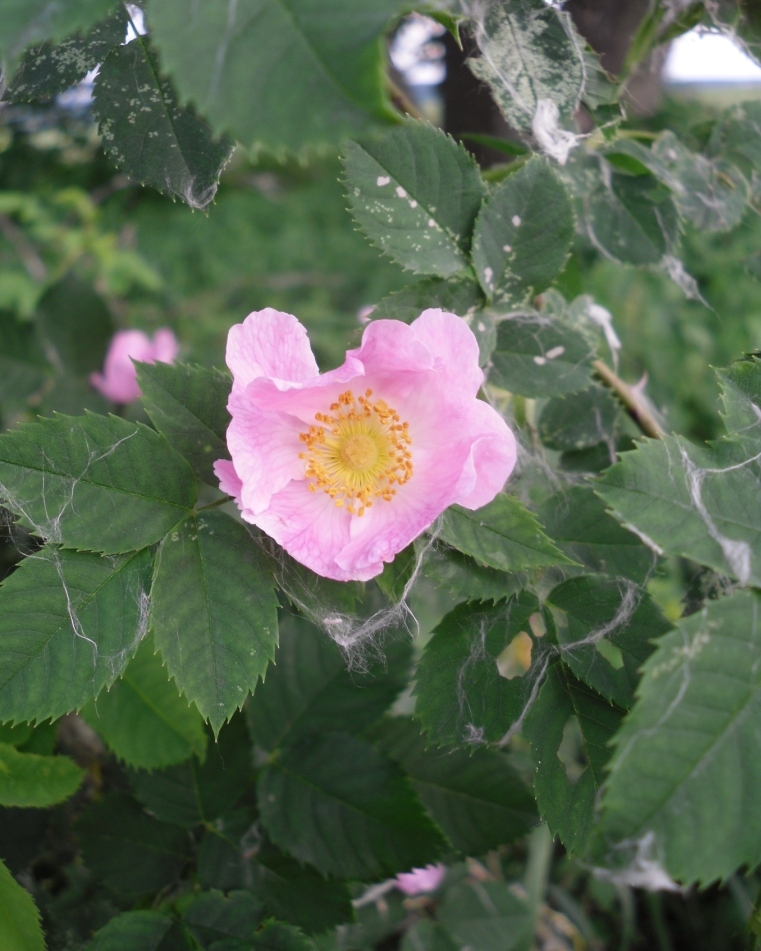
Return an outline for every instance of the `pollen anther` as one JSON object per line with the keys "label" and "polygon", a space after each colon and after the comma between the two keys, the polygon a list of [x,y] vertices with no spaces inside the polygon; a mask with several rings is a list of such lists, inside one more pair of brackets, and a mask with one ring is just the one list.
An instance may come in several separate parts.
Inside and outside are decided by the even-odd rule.
{"label": "pollen anther", "polygon": [[333,499],[336,506],[361,518],[377,497],[390,502],[397,490],[411,478],[413,471],[409,423],[401,421],[399,414],[382,399],[372,401],[373,391],[368,389],[356,399],[351,390],[344,391],[329,407],[330,413],[315,413],[316,423],[299,437],[308,450],[298,455],[305,460],[305,474],[312,492],[321,489]]}

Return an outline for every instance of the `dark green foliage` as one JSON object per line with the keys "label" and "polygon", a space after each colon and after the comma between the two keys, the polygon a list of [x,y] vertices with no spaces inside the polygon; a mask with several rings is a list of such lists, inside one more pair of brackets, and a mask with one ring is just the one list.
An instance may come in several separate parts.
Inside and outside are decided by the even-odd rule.
{"label": "dark green foliage", "polygon": [[20,321],[11,313],[0,311],[0,403],[7,406],[22,405],[26,399],[40,390],[45,380],[48,367],[44,352],[33,323]]}
{"label": "dark green foliage", "polygon": [[123,42],[127,32],[128,16],[123,6],[119,2],[105,19],[83,32],[77,32],[57,44],[47,42],[27,50],[18,68],[12,76],[5,98],[12,102],[43,100],[62,92],[84,78],[85,74],[102,62],[111,49]]}
{"label": "dark green foliage", "polygon": [[95,877],[120,894],[136,897],[143,894],[154,893],[178,877],[189,858],[191,842],[183,829],[151,817],[135,800],[126,794],[114,792],[103,800],[88,807],[79,820],[77,830],[85,862]]}
{"label": "dark green foliage", "polygon": [[578,330],[538,313],[513,313],[497,324],[495,345],[491,358],[490,382],[526,397],[539,397],[558,396],[587,389],[591,381],[591,363],[595,353],[587,340]]}
{"label": "dark green foliage", "polygon": [[219,482],[213,471],[213,462],[227,458],[226,431],[231,419],[226,407],[231,385],[230,377],[218,371],[190,365],[156,363],[138,365],[138,378],[142,392],[142,401],[154,425],[187,460],[198,476],[205,482],[216,487]]}
{"label": "dark green foliage", "polygon": [[51,344],[64,368],[75,376],[81,376],[101,369],[109,342],[116,329],[105,301],[93,290],[92,286],[72,274],[68,274],[47,290],[40,300],[36,314],[36,322],[42,334]]}
{"label": "dark green foliage", "polygon": [[473,159],[463,147],[427,123],[409,123],[378,138],[365,139],[346,148],[344,164],[349,200],[355,219],[370,241],[404,267],[416,272],[446,277],[467,269],[471,233],[484,192],[484,186]]}
{"label": "dark green foliage", "polygon": [[401,771],[376,750],[359,739],[343,733],[324,733],[303,740],[282,753],[261,772],[258,785],[258,801],[263,824],[274,842],[303,862],[308,862],[324,873],[360,880],[368,880],[426,864],[439,858],[444,846],[444,838],[425,813]]}
{"label": "dark green foliage", "polygon": [[303,619],[292,616],[281,627],[281,639],[273,667],[268,671],[265,682],[258,686],[246,710],[252,737],[263,749],[270,750],[292,744],[305,735],[330,730],[361,732],[384,712],[408,681],[412,650],[409,637],[390,639],[385,644],[384,656],[365,673],[348,671],[342,651],[321,632]]}
{"label": "dark green foliage", "polygon": [[477,746],[484,743],[498,742],[519,717],[531,691],[532,677],[528,671],[508,679],[500,673],[497,660],[516,637],[529,638],[535,647],[536,642],[529,633],[531,616],[539,612],[539,602],[531,592],[523,591],[505,603],[491,604],[467,603],[458,606],[440,622],[427,645],[417,671],[415,692],[417,697],[416,714],[431,743],[443,745]]}
{"label": "dark green foliage", "polygon": [[107,154],[128,176],[179,198],[194,209],[203,210],[214,198],[219,176],[230,155],[232,145],[226,138],[216,141],[207,123],[189,107],[181,108],[170,80],[161,74],[157,58],[146,39],[139,37],[127,44],[114,47],[103,63],[95,83],[95,110]]}
{"label": "dark green foliage", "polygon": [[478,749],[471,753],[461,750],[426,749],[426,742],[416,722],[396,717],[386,720],[372,731],[372,737],[390,758],[399,763],[411,778],[413,786],[432,817],[442,829],[457,850],[468,855],[478,855],[511,841],[527,832],[535,822],[535,808],[533,798],[516,772],[511,768],[503,754],[494,750]]}
{"label": "dark green foliage", "polygon": [[564,186],[552,169],[539,159],[533,159],[499,185],[487,200],[476,221],[473,243],[473,262],[481,286],[488,298],[518,304],[530,298],[547,287],[563,268],[569,252],[574,230],[574,220],[571,200]]}
{"label": "dark green foliage", "polygon": [[551,668],[525,723],[525,734],[532,744],[532,757],[535,767],[534,785],[540,813],[552,832],[560,837],[569,852],[582,854],[592,829],[596,800],[605,778],[604,767],[612,755],[608,743],[621,723],[623,711],[604,700],[596,693],[579,681],[560,663]]}
{"label": "dark green foliage", "polygon": [[244,793],[252,777],[252,763],[244,717],[238,713],[220,732],[217,741],[210,741],[202,763],[196,755],[184,763],[154,772],[134,771],[130,773],[131,784],[136,796],[145,807],[161,821],[183,827],[191,827],[202,823],[209,824],[231,810]]}
{"label": "dark green foliage", "polygon": [[30,423],[0,437],[0,494],[6,507],[19,516],[22,524],[54,543],[112,554],[139,549],[158,541],[186,517],[196,498],[196,483],[186,462],[153,429],[118,418],[90,415],[74,418],[62,416]]}
{"label": "dark green foliage", "polygon": [[[0,719],[43,721],[82,706],[122,673],[145,631],[145,612],[151,560],[147,551],[107,558],[94,554],[69,551],[50,546],[28,559],[0,586]],[[65,671],[67,676],[50,678],[50,669]]]}
{"label": "dark green foliage", "polygon": [[498,495],[495,500],[482,508],[474,511],[457,506],[451,507],[444,516],[440,536],[450,545],[489,567],[505,571],[515,571],[552,565],[573,563],[563,555],[543,532],[535,516],[524,507],[516,498],[505,495]]}
{"label": "dark green foliage", "polygon": [[[165,538],[158,554],[153,586],[153,628],[156,642],[169,671],[182,691],[210,721],[216,731],[239,708],[273,659],[277,642],[277,601],[265,558],[245,528],[226,515],[215,511],[201,512],[185,521]],[[181,628],[183,636],[178,642],[177,633]]]}

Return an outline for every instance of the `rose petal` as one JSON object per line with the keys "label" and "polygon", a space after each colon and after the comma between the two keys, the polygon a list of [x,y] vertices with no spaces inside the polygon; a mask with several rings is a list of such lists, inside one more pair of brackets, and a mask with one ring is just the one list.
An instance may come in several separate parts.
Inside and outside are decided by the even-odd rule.
{"label": "rose petal", "polygon": [[226,362],[233,374],[235,388],[244,387],[253,380],[263,377],[283,383],[301,382],[317,377],[319,372],[308,338],[306,328],[292,315],[267,308],[261,311],[251,313],[241,324],[234,325],[229,332],[226,353]]}

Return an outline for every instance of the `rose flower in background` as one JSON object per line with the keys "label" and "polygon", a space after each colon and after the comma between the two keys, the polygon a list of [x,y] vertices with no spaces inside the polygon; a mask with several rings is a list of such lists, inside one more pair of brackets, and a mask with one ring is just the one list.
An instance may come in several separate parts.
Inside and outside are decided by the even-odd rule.
{"label": "rose flower in background", "polygon": [[359,349],[348,351],[343,366],[320,375],[304,328],[294,316],[265,308],[229,330],[226,359],[234,378],[228,408],[233,418],[226,435],[232,461],[220,460],[214,465],[222,490],[234,496],[243,518],[269,534],[297,560],[322,576],[338,580],[369,580],[454,503],[476,510],[495,498],[515,466],[516,450],[514,436],[497,411],[476,396],[484,379],[476,339],[461,317],[438,310],[426,310],[410,325],[394,320],[378,320],[367,325]]}
{"label": "rose flower in background", "polygon": [[133,360],[148,363],[173,363],[180,347],[173,332],[166,328],[160,328],[155,333],[152,339],[142,331],[133,329],[120,331],[115,334],[111,342],[105,359],[103,373],[93,373],[90,378],[91,385],[105,397],[115,403],[124,404],[134,401],[141,395],[137,380],[137,372]]}

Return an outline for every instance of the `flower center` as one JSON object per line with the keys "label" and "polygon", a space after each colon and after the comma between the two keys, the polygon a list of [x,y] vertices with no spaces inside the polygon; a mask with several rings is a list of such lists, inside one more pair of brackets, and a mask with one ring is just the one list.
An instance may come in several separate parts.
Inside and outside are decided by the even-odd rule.
{"label": "flower center", "polygon": [[309,490],[315,492],[320,488],[333,499],[337,507],[346,507],[347,511],[361,517],[377,497],[389,502],[396,493],[396,486],[406,483],[412,475],[412,457],[410,449],[409,423],[401,421],[399,414],[382,399],[372,401],[372,390],[368,390],[356,399],[350,390],[343,392],[329,408],[330,414],[315,413],[317,423],[299,435],[307,450],[299,455],[305,460],[305,476],[310,479]]}

